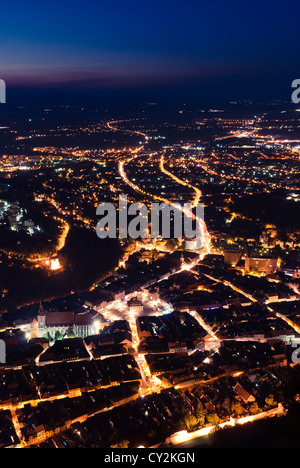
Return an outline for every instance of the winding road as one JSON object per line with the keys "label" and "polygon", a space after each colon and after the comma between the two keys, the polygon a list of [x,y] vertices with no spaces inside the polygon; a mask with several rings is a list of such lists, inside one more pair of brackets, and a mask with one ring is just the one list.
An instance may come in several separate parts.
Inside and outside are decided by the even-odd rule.
{"label": "winding road", "polygon": [[[144,148],[144,144],[138,148],[130,151],[128,157],[122,161],[120,161],[118,167],[119,173],[125,184],[132,188],[133,190],[151,198],[167,204],[176,209],[178,209],[178,205],[167,199],[144,190],[130,180],[126,172],[126,166],[133,161],[141,157],[151,157],[157,153],[140,154]],[[200,189],[181,179],[166,169],[164,161],[164,155],[162,153],[159,166],[162,173],[169,177],[179,184],[190,188],[196,193],[191,203],[194,209],[200,202],[202,195]],[[211,252],[210,237],[204,220],[197,218],[192,211],[183,206],[181,209],[185,216],[191,217],[198,222],[203,245],[202,256],[203,256]],[[108,129],[123,132],[127,130],[120,130],[115,126],[116,122],[107,122]],[[143,136],[147,143],[148,138],[145,133],[130,130],[130,132]]]}

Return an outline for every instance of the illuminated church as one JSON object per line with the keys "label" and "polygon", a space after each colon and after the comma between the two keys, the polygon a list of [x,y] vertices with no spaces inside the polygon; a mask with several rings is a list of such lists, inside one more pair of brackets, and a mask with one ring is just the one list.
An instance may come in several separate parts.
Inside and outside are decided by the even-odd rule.
{"label": "illuminated church", "polygon": [[40,306],[38,316],[38,337],[44,337],[52,341],[54,341],[65,338],[70,338],[79,337],[84,338],[95,333],[93,321],[89,314],[87,312],[76,314],[72,311],[60,311],[56,310],[50,311],[45,311],[41,303]]}

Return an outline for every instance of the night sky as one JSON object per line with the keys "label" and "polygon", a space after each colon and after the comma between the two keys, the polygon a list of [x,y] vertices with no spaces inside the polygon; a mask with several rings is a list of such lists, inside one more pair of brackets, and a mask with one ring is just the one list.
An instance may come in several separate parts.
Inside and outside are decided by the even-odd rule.
{"label": "night sky", "polygon": [[8,89],[18,89],[103,90],[147,90],[165,92],[175,91],[182,95],[232,98],[289,98],[292,79],[300,78],[299,1],[275,1],[173,0],[88,0],[84,1],[68,0],[53,1],[23,0],[11,0],[1,4],[1,16],[0,45],[1,61],[0,78],[6,80]]}

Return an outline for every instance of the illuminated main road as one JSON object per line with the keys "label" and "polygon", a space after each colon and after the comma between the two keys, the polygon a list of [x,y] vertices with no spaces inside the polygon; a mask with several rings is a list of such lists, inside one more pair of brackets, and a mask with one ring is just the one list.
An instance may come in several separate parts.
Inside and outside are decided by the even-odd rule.
{"label": "illuminated main road", "polygon": [[[169,200],[144,190],[130,180],[126,173],[125,166],[137,158],[141,157],[140,152],[144,149],[144,145],[142,145],[136,149],[129,151],[129,155],[127,159],[120,162],[119,165],[119,173],[125,183],[133,189],[133,190],[151,198],[167,204],[176,209],[179,207]],[[164,162],[164,155],[162,154],[160,161],[160,168],[161,172],[168,176],[181,185],[189,187],[195,192],[195,196],[192,202],[192,207],[195,208],[200,202],[202,194],[198,188],[187,182],[181,179],[165,169]],[[210,241],[210,237],[205,222],[199,219],[190,211],[183,207],[181,209],[186,216],[191,217],[198,223],[203,243],[203,255],[211,252]],[[120,129],[115,125],[123,121],[111,121],[106,123],[109,130],[133,133],[143,137],[147,143],[148,139],[146,134],[140,131],[134,130],[126,130]],[[150,157],[158,153],[149,153],[146,157]]]}
{"label": "illuminated main road", "polygon": [[[149,192],[143,189],[138,185],[132,182],[129,178],[126,172],[126,165],[141,157],[150,157],[158,153],[151,153],[144,155],[140,154],[144,147],[145,146],[140,146],[139,148],[131,150],[127,158],[118,164],[119,173],[125,184],[135,191],[143,195],[167,204],[176,209],[178,209],[178,205],[167,199]],[[172,179],[180,185],[187,186],[195,192],[195,195],[192,201],[192,207],[195,208],[200,202],[202,194],[200,190],[196,187],[174,175],[165,168],[164,163],[164,154],[161,155],[159,167],[161,172]],[[210,244],[210,236],[207,230],[204,220],[196,218],[192,211],[187,210],[186,207],[181,207],[182,212],[187,216],[192,218],[198,222],[203,242],[203,246],[202,257],[211,251]],[[153,388],[153,383],[149,374],[149,368],[144,357],[137,354],[136,358],[138,362],[143,378],[144,389],[147,383]],[[138,349],[138,341],[135,322],[136,318],[135,316],[134,320],[130,320],[130,324],[135,344],[135,349]],[[177,273],[179,273],[185,269],[188,270],[195,266],[200,261],[200,255],[199,258],[195,260],[189,265],[185,265],[180,268]],[[120,130],[114,125],[118,122],[109,122],[107,125],[109,129],[116,131]],[[134,131],[133,133],[143,136],[147,141],[147,135],[141,132]],[[169,274],[168,276],[174,275],[174,272]]]}
{"label": "illuminated main road", "polygon": [[[178,205],[167,199],[162,197],[146,191],[130,180],[125,170],[125,166],[134,160],[140,157],[141,149],[132,151],[127,159],[119,163],[119,171],[120,175],[125,183],[129,186],[135,191],[140,193],[148,197],[159,201],[165,203],[169,205],[175,209],[178,209]],[[203,243],[203,248],[202,255],[205,255],[211,252],[210,240],[210,236],[207,230],[204,220],[198,218],[194,215],[192,211],[183,206],[181,210],[186,217],[191,217],[198,223]],[[186,182],[180,179],[176,176],[171,173],[164,168],[164,160],[162,155],[160,162],[160,169],[164,174],[169,176],[178,183],[182,185],[187,186],[191,188],[195,191],[195,196],[192,202],[193,208],[196,207],[200,200],[201,195],[201,191],[197,188]],[[149,154],[145,156],[151,157],[154,154]]]}
{"label": "illuminated main road", "polygon": [[[194,207],[195,209],[200,202],[202,195],[202,193],[198,187],[196,187],[189,183],[181,179],[166,169],[164,163],[164,155],[162,155],[160,161],[160,170],[166,175],[170,177],[174,180],[179,184],[191,188],[195,192],[195,196],[192,202],[193,209]],[[193,213],[189,212],[182,207],[183,212],[187,215],[191,215],[199,224],[203,241],[204,249],[204,255],[211,252],[210,243],[210,236],[207,230],[206,224],[203,220],[197,219]]]}
{"label": "illuminated main road", "polygon": [[165,167],[165,159],[163,154],[160,159],[160,170],[166,175],[170,177],[174,180],[179,184],[190,188],[194,191],[195,191],[195,197],[192,203],[194,208],[200,203],[200,200],[202,196],[202,193],[199,188],[196,187],[187,182],[182,180],[172,173],[168,171]]}

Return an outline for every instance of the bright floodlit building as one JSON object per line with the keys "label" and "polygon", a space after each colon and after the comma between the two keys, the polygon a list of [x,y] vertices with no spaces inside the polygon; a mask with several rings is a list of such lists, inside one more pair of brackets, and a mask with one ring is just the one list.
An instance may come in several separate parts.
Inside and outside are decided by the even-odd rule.
{"label": "bright floodlit building", "polygon": [[77,337],[84,338],[95,333],[94,322],[88,313],[76,314],[72,311],[46,311],[40,303],[38,318],[38,337],[46,337],[51,341],[55,341],[59,339]]}

